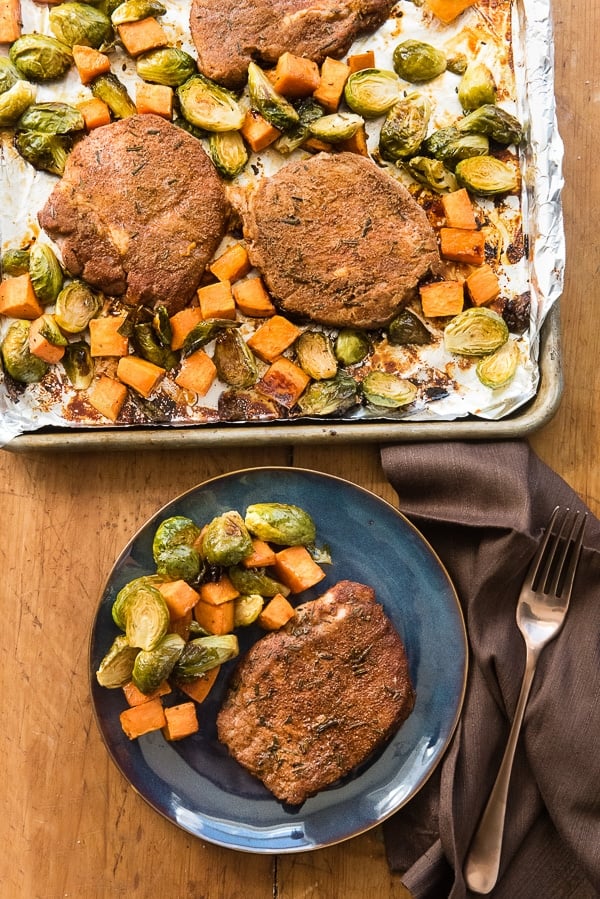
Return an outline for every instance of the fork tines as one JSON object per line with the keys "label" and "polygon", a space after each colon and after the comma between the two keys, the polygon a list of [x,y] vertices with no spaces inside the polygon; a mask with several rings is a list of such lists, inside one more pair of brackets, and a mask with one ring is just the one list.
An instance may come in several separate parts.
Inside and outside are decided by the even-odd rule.
{"label": "fork tines", "polygon": [[[554,510],[542,541],[534,559],[532,567],[533,589],[546,594],[550,593],[559,596],[571,590],[583,543],[587,514],[566,508],[561,520],[561,507],[557,506]],[[551,551],[546,554],[546,550],[552,537]]]}

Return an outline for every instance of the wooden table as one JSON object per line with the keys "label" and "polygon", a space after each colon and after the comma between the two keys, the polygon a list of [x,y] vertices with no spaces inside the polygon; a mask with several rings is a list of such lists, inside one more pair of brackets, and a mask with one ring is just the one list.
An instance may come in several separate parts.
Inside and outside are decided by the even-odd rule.
{"label": "wooden table", "polygon": [[[330,897],[396,899],[408,895],[387,867],[380,828],[328,850],[276,857],[237,853],[192,838],[156,813],[128,786],[110,759],[93,720],[87,677],[88,636],[101,585],[123,545],[149,515],[171,498],[211,476],[252,465],[275,464],[301,466],[341,475],[396,503],[397,498],[383,476],[377,445],[328,446],[196,451],[25,455],[0,452],[2,588],[0,759],[3,797],[0,816],[0,899],[96,899],[124,895],[144,899],[248,899]],[[530,440],[537,452],[573,486],[596,513],[600,513],[600,469],[597,465],[600,427],[600,240],[596,232],[600,195],[599,153],[600,8],[594,0],[556,0],[554,7],[556,43],[556,92],[560,130],[566,146],[564,205],[568,252],[568,265],[562,312],[566,389],[557,417]]]}

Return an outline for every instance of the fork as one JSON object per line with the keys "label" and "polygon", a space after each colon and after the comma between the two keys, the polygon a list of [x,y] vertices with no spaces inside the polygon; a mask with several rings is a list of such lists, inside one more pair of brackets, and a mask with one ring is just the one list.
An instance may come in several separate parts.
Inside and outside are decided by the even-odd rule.
{"label": "fork", "polygon": [[516,621],[526,645],[525,671],[510,733],[498,774],[469,850],[464,867],[466,885],[476,893],[488,894],[497,882],[501,852],[508,791],[513,760],[526,705],[540,654],[543,647],[557,636],[563,625],[582,548],[587,513],[571,512],[567,508],[560,521],[561,508],[557,506],[553,512],[544,536],[529,568],[517,602]]}

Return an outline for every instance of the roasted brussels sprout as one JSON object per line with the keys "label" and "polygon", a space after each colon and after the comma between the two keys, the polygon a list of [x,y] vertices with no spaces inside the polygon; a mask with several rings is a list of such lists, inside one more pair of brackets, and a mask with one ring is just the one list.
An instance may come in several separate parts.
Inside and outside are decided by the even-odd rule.
{"label": "roasted brussels sprout", "polygon": [[0,94],[0,127],[5,127],[14,125],[26,109],[34,102],[36,95],[36,88],[26,80],[18,80],[8,89]]}
{"label": "roasted brussels sprout", "polygon": [[34,291],[39,301],[45,306],[55,302],[62,287],[64,278],[61,266],[53,250],[49,245],[36,242],[30,250],[29,267],[29,273]]}
{"label": "roasted brussels sprout", "polygon": [[447,191],[454,191],[457,187],[457,181],[453,173],[445,167],[442,161],[424,156],[415,156],[405,162],[405,169],[415,180],[429,188],[435,192],[440,193]]}
{"label": "roasted brussels sprout", "polygon": [[29,271],[29,250],[25,249],[15,248],[6,250],[1,257],[1,273],[5,276],[17,276],[25,274]]}
{"label": "roasted brussels sprout", "polygon": [[493,196],[516,191],[519,184],[516,168],[493,156],[480,156],[464,159],[455,166],[455,173],[458,184],[473,193],[480,196]]}
{"label": "roasted brussels sprout", "polygon": [[155,575],[145,575],[136,578],[124,585],[119,591],[116,596],[111,609],[111,615],[114,622],[123,632],[126,628],[126,613],[131,596],[139,589],[149,585],[155,587],[163,583],[163,579]]}
{"label": "roasted brussels sprout", "polygon": [[274,89],[273,85],[263,70],[255,62],[250,62],[248,68],[248,88],[251,106],[255,109],[272,125],[279,130],[284,132],[298,124],[300,120],[298,113],[292,104]]}
{"label": "roasted brussels sprout", "polygon": [[197,72],[197,67],[194,59],[187,52],[175,47],[163,47],[146,52],[136,58],[136,69],[138,76],[147,82],[177,87]]}
{"label": "roasted brussels sprout", "polygon": [[140,355],[147,360],[167,371],[171,370],[176,366],[179,361],[179,356],[167,346],[160,343],[156,336],[156,332],[151,322],[143,322],[134,326],[134,339],[135,345]]}
{"label": "roasted brussels sprout", "polygon": [[193,547],[185,545],[178,545],[160,554],[157,559],[157,572],[170,580],[176,580],[181,579],[187,581],[193,581],[200,576],[202,569],[200,556],[197,550]]}
{"label": "roasted brussels sprout", "polygon": [[443,162],[451,171],[460,160],[474,156],[489,155],[489,142],[486,135],[462,133],[452,126],[434,131],[424,142],[422,149],[426,154],[431,155]]}
{"label": "roasted brussels sprout", "polygon": [[334,343],[334,353],[339,362],[343,365],[352,365],[357,364],[364,360],[371,350],[371,342],[369,337],[366,332],[352,328],[342,328],[338,333]]}
{"label": "roasted brussels sprout", "polygon": [[495,389],[506,386],[514,377],[520,360],[520,351],[516,342],[509,339],[495,352],[480,359],[476,367],[476,373],[480,381],[489,388]]}
{"label": "roasted brussels sprout", "polygon": [[333,378],[337,372],[338,364],[330,338],[322,331],[307,329],[296,339],[295,348],[298,361],[302,369],[312,378],[317,380]]}
{"label": "roasted brussels sprout", "polygon": [[425,96],[417,93],[412,93],[399,100],[388,112],[380,130],[379,145],[381,156],[385,159],[393,162],[416,154],[426,136],[431,113],[431,103]]}
{"label": "roasted brussels sprout", "polygon": [[393,63],[394,71],[403,79],[412,83],[417,83],[430,81],[444,72],[447,66],[446,57],[441,51],[429,44],[418,40],[408,39],[397,45],[393,53]]}
{"label": "roasted brussels sprout", "polygon": [[40,382],[48,371],[48,364],[30,352],[29,343],[30,321],[18,319],[10,324],[0,347],[0,351],[5,372],[18,382],[27,384]]}
{"label": "roasted brussels sprout", "polygon": [[68,138],[63,136],[31,131],[23,131],[17,133],[15,137],[15,147],[21,156],[37,170],[45,171],[59,176],[63,174],[71,145]]}
{"label": "roasted brussels sprout", "polygon": [[82,340],[67,344],[64,355],[61,361],[68,378],[72,386],[77,390],[87,389],[91,385],[94,375],[94,363],[89,346],[86,341]]}
{"label": "roasted brussels sprout", "polygon": [[191,681],[212,669],[236,657],[239,653],[239,645],[237,637],[233,634],[210,636],[195,638],[186,643],[172,671],[172,678],[177,683],[185,683]]}
{"label": "roasted brussels sprout", "polygon": [[456,52],[455,54],[446,56],[447,70],[457,75],[463,75],[467,68],[468,64],[468,58],[466,54],[461,52]]}
{"label": "roasted brussels sprout", "polygon": [[212,341],[221,330],[239,327],[239,323],[230,319],[209,319],[200,321],[188,334],[185,339],[182,350],[182,356],[188,355]]}
{"label": "roasted brussels sprout", "polygon": [[396,72],[374,68],[367,68],[352,73],[347,80],[344,91],[344,97],[347,104],[354,112],[365,118],[376,118],[386,113],[398,100],[400,96],[400,81]]}
{"label": "roasted brussels sprout", "polygon": [[472,111],[485,104],[495,104],[497,89],[493,74],[485,63],[477,62],[472,62],[468,66],[459,83],[457,93],[459,102],[463,110]]}
{"label": "roasted brussels sprout", "polygon": [[209,155],[215,167],[221,176],[229,180],[234,178],[242,172],[248,162],[249,156],[245,143],[239,131],[229,131],[225,132],[212,132],[208,139],[208,149]]}
{"label": "roasted brussels sprout", "polygon": [[309,385],[298,401],[299,407],[304,415],[313,415],[324,416],[343,413],[358,403],[358,387],[356,381],[348,375],[340,372],[331,378],[314,382]]}
{"label": "roasted brussels sprout", "polygon": [[0,56],[0,93],[3,93],[7,91],[17,83],[21,78],[20,73],[7,57],[4,56]]}
{"label": "roasted brussels sprout", "polygon": [[113,33],[111,22],[108,16],[100,10],[87,3],[77,2],[64,2],[50,9],[49,20],[50,29],[58,40],[69,47],[79,45],[97,48],[110,41]]}
{"label": "roasted brussels sprout", "polygon": [[172,516],[161,523],[158,527],[153,540],[153,555],[159,575],[172,579],[192,580],[198,576],[201,570],[200,556],[198,550],[193,546],[200,533],[200,529],[192,520],[184,516]]}
{"label": "roasted brussels sprout", "polygon": [[417,389],[413,383],[394,374],[381,371],[372,371],[364,379],[361,386],[363,395],[368,404],[377,407],[393,409],[408,405],[416,399]]}
{"label": "roasted brussels sprout", "polygon": [[122,119],[137,113],[136,107],[125,86],[112,72],[109,72],[96,76],[90,85],[93,96],[103,100],[107,105],[113,115],[116,119]]}
{"label": "roasted brussels sprout", "polygon": [[73,59],[70,47],[56,38],[36,33],[22,35],[12,44],[9,51],[10,60],[24,77],[33,81],[43,82],[57,79],[62,77],[72,65]]}
{"label": "roasted brussels sprout", "polygon": [[262,540],[280,545],[307,545],[315,542],[316,535],[316,528],[313,520],[309,514],[302,508],[292,504],[273,502],[251,504],[246,510],[245,523],[250,533]]}
{"label": "roasted brussels sprout", "polygon": [[295,107],[298,113],[299,118],[299,122],[276,140],[274,146],[276,150],[284,155],[288,155],[300,146],[309,135],[309,127],[311,123],[324,116],[325,112],[322,106],[310,96],[299,101]]}
{"label": "roasted brussels sprout", "polygon": [[251,594],[249,595],[241,595],[234,600],[234,628],[248,626],[256,621],[264,606],[264,598],[259,594]]}
{"label": "roasted brussels sprout", "polygon": [[224,382],[232,386],[241,388],[253,385],[258,380],[258,367],[256,359],[239,330],[234,327],[219,331],[216,336],[213,357],[213,361],[216,367],[218,376]]}
{"label": "roasted brussels sprout", "polygon": [[462,355],[483,356],[494,352],[505,344],[509,336],[508,328],[503,318],[492,310],[482,307],[474,307],[465,310],[450,321],[444,330],[444,343],[447,350],[452,353]]}
{"label": "roasted brussels sprout", "polygon": [[194,544],[200,533],[200,529],[193,520],[185,516],[177,515],[163,520],[158,526],[153,539],[153,551],[155,562],[157,555],[175,546],[184,544],[190,546]]}
{"label": "roasted brussels sprout", "polygon": [[335,113],[330,115],[326,115],[319,118],[310,123],[308,127],[309,134],[322,141],[333,144],[348,140],[354,136],[364,123],[364,121],[360,116],[349,113]]}
{"label": "roasted brussels sprout", "polygon": [[125,621],[125,634],[130,645],[145,650],[150,650],[157,646],[167,632],[170,620],[168,608],[165,599],[157,588],[149,583],[140,583],[136,588],[128,593],[126,602],[122,604],[121,613]]}
{"label": "roasted brussels sprout", "polygon": [[228,567],[235,565],[252,553],[253,548],[251,536],[240,514],[235,510],[231,510],[216,517],[203,528],[202,539],[202,554],[209,564]]}
{"label": "roasted brussels sprout", "polygon": [[158,0],[127,0],[118,4],[110,16],[111,23],[116,26],[131,22],[142,20],[149,17],[158,17],[166,14],[166,7]]}
{"label": "roasted brussels sprout", "polygon": [[103,687],[115,689],[122,687],[131,680],[134,665],[139,649],[130,645],[125,636],[121,634],[116,637],[108,651],[101,661],[96,673],[97,682]]}
{"label": "roasted brussels sprout", "polygon": [[97,316],[102,309],[103,302],[100,296],[93,291],[87,283],[75,279],[63,287],[56,299],[55,315],[59,325],[64,332],[71,334],[76,334],[85,330],[91,319]]}
{"label": "roasted brussels sprout", "polygon": [[142,693],[149,694],[156,690],[164,680],[169,677],[181,655],[186,644],[183,638],[178,633],[167,633],[152,649],[139,651],[136,657],[132,671],[132,679],[134,684]]}
{"label": "roasted brussels sprout", "polygon": [[74,105],[56,101],[52,102],[35,103],[29,106],[16,123],[16,130],[40,132],[50,134],[67,134],[85,129],[85,122],[81,111]]}
{"label": "roasted brussels sprout", "polygon": [[214,132],[237,130],[241,128],[245,115],[234,94],[201,74],[194,74],[182,84],[178,86],[177,91],[182,114],[186,120],[195,126]]}
{"label": "roasted brussels sprout", "polygon": [[228,569],[228,575],[236,590],[242,595],[258,594],[264,597],[272,597],[280,593],[285,596],[289,595],[290,591],[288,588],[268,575],[264,568],[245,568],[238,566],[233,566]]}
{"label": "roasted brussels sprout", "polygon": [[388,327],[388,339],[390,344],[395,345],[425,345],[431,343],[432,339],[432,335],[420,318],[411,311],[406,308],[396,316],[390,323]]}
{"label": "roasted brussels sprout", "polygon": [[483,134],[498,143],[505,146],[512,144],[518,145],[523,137],[523,129],[518,119],[508,112],[497,105],[486,104],[479,107],[465,116],[456,123],[456,127],[460,132]]}

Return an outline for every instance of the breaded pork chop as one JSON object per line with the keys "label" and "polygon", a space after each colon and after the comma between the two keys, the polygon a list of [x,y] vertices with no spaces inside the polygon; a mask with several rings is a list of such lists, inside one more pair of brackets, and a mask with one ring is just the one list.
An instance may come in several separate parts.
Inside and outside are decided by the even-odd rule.
{"label": "breaded pork chop", "polygon": [[386,20],[393,4],[390,0],[193,0],[190,17],[191,34],[197,50],[199,70],[208,77],[230,88],[240,88],[246,83],[248,63],[252,60],[267,67],[275,65],[279,57],[286,51],[298,56],[308,57],[320,64],[328,56],[338,58],[345,54],[358,35],[374,31]]}
{"label": "breaded pork chop", "polygon": [[229,208],[220,179],[198,140],[161,117],[147,114],[133,116],[94,130],[73,149],[63,175],[38,216],[40,224],[60,247],[65,267],[72,276],[78,276],[112,296],[122,296],[127,304],[166,305],[172,314],[185,306],[198,286],[206,264],[216,249],[226,229]]}
{"label": "breaded pork chop", "polygon": [[239,663],[217,721],[219,739],[226,744],[231,755],[252,774],[259,778],[278,799],[296,805],[338,780],[368,758],[373,751],[385,743],[412,711],[415,697],[403,643],[369,587],[349,581],[341,581],[316,600],[301,605],[285,627],[260,639]]}
{"label": "breaded pork chop", "polygon": [[259,268],[276,303],[283,311],[327,325],[372,329],[385,326],[415,293],[419,282],[428,275],[439,270],[440,260],[435,233],[424,212],[403,185],[369,159],[345,152],[337,154],[321,153],[313,157],[289,163],[272,176],[264,179],[250,195],[242,212],[244,231],[252,264]]}

